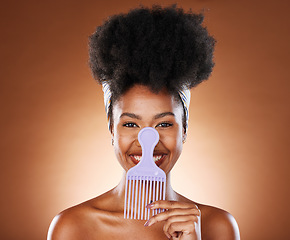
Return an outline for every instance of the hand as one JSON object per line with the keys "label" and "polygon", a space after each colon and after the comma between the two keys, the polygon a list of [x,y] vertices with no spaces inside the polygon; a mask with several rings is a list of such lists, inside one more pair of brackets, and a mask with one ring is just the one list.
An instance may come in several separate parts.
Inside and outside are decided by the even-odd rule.
{"label": "hand", "polygon": [[159,200],[148,205],[146,207],[152,210],[161,208],[166,210],[165,211],[155,215],[148,220],[145,224],[145,226],[150,226],[156,223],[161,221],[165,221],[164,225],[163,230],[166,236],[170,239],[177,240],[175,239],[182,240],[201,240],[201,225],[200,221],[201,213],[197,206],[192,203],[186,203],[182,202],[172,201]]}

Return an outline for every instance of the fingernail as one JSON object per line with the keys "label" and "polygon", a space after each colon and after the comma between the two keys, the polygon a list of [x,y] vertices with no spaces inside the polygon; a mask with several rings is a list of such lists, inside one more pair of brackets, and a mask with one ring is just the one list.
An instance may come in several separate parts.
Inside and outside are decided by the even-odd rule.
{"label": "fingernail", "polygon": [[147,226],[149,226],[149,220],[145,222],[147,223],[144,224],[145,228]]}
{"label": "fingernail", "polygon": [[153,203],[149,203],[151,204],[146,205],[146,208],[151,208],[155,205]]}
{"label": "fingernail", "polygon": [[150,208],[154,206],[152,199],[148,205],[146,205],[146,208]]}

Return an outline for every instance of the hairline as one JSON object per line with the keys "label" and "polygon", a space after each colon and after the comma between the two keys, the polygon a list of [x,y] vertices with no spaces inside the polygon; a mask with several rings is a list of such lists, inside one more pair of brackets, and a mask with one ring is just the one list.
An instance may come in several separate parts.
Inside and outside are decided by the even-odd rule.
{"label": "hairline", "polygon": [[[175,91],[168,91],[169,94],[174,97],[174,101],[179,104],[181,104],[183,110],[182,121],[184,132],[185,134],[187,129],[186,116],[186,112],[185,107],[179,94]],[[112,95],[111,102],[109,106],[108,114],[109,118],[109,126],[111,133],[113,128],[112,127],[114,123],[113,120],[113,106],[120,100],[121,96],[122,96],[127,92],[123,92],[125,93],[119,94],[120,95],[116,98],[114,98],[114,95]],[[149,91],[153,92],[152,90]],[[147,87],[149,87],[148,85]]]}

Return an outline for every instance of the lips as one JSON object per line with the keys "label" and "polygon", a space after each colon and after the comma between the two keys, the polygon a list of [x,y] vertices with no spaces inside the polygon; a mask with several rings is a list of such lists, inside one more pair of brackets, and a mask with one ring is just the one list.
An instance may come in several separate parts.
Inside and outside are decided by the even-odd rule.
{"label": "lips", "polygon": [[[153,159],[156,165],[158,166],[162,165],[161,164],[164,160],[166,156],[166,154],[154,154],[153,157]],[[130,158],[134,164],[138,164],[140,162],[142,155],[132,154],[128,156],[130,157]]]}

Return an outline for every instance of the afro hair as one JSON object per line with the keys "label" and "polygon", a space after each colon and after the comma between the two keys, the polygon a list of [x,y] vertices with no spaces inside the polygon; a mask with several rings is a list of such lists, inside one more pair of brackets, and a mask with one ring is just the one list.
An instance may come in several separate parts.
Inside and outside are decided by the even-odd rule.
{"label": "afro hair", "polygon": [[176,92],[184,87],[191,88],[208,78],[212,71],[214,65],[213,58],[215,39],[209,35],[207,29],[201,25],[205,16],[198,14],[187,12],[175,5],[163,8],[160,6],[155,5],[151,8],[141,7],[132,10],[125,14],[113,15],[100,26],[96,30],[90,37],[89,50],[89,62],[94,78],[101,83],[105,81],[109,84],[113,99],[117,99],[131,87],[136,84],[141,84],[149,87],[153,92],[157,92],[165,87],[171,92]]}

